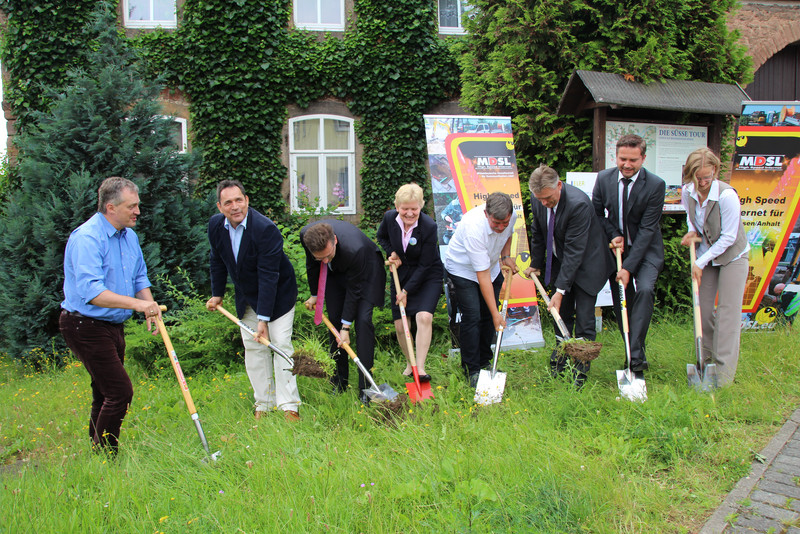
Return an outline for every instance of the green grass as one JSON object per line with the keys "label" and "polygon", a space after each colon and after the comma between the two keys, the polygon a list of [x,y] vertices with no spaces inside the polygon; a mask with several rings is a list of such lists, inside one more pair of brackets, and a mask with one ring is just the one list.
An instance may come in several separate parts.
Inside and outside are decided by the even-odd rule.
{"label": "green grass", "polygon": [[[130,368],[136,395],[123,426],[120,455],[115,461],[89,452],[87,427],[90,399],[88,374],[77,362],[63,370],[33,373],[0,359],[0,464],[0,528],[0,532],[249,532],[331,532],[354,533],[431,532],[695,532],[739,479],[748,473],[753,451],[760,451],[798,404],[800,386],[797,381],[800,339],[791,329],[744,334],[737,383],[710,396],[687,388],[685,366],[694,359],[691,323],[683,318],[652,324],[649,340],[648,401],[642,405],[619,399],[614,372],[624,358],[621,338],[609,323],[599,339],[605,345],[582,392],[547,376],[548,349],[503,353],[501,366],[509,376],[502,404],[476,407],[455,358],[443,358],[445,345],[434,346],[426,368],[434,377],[435,399],[412,405],[396,426],[382,421],[373,408],[360,407],[353,392],[331,397],[327,382],[299,377],[302,422],[290,425],[277,413],[257,423],[253,420],[250,385],[241,366],[224,373],[205,371],[190,377],[189,385],[212,451],[222,450],[221,460],[208,464],[170,368],[148,373],[131,363]],[[375,378],[405,392],[402,355],[394,346],[378,353]],[[552,343],[552,329],[545,324],[547,342]]]}

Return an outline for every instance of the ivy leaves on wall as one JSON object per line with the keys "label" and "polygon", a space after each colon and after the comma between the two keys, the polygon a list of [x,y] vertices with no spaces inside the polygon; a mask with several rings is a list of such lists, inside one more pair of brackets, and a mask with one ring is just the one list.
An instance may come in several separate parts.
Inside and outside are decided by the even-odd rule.
{"label": "ivy leaves on wall", "polygon": [[173,84],[185,91],[191,103],[195,141],[202,149],[205,157],[200,179],[207,188],[223,177],[239,179],[246,185],[254,205],[278,218],[287,209],[280,188],[289,173],[280,160],[287,106],[292,103],[304,107],[321,98],[334,97],[344,100],[358,120],[356,131],[364,150],[361,171],[361,212],[366,221],[376,222],[391,205],[397,187],[412,180],[424,185],[429,182],[425,164],[425,146],[422,114],[443,99],[457,95],[459,73],[453,54],[437,34],[435,3],[428,0],[410,0],[399,3],[370,0],[356,1],[354,22],[341,38],[290,28],[291,8],[283,1],[186,0],[183,20],[175,33],[156,32],[138,36],[139,47],[155,72],[164,72]]}

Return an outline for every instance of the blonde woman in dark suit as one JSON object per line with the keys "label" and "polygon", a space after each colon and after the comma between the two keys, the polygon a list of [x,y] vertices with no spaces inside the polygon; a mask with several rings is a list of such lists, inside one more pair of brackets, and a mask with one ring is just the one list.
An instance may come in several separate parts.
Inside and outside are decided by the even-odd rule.
{"label": "blonde woman in dark suit", "polygon": [[[395,196],[395,209],[386,212],[377,232],[377,240],[385,252],[388,260],[396,265],[402,292],[397,294],[394,284],[390,282],[393,316],[398,341],[408,360],[408,352],[399,306],[403,304],[409,317],[416,321],[415,349],[416,361],[421,382],[429,382],[431,378],[424,368],[431,341],[433,315],[443,288],[443,268],[437,244],[437,226],[434,220],[422,211],[424,205],[423,190],[418,184],[407,184],[400,187]],[[404,375],[409,376],[413,371],[408,363]]]}

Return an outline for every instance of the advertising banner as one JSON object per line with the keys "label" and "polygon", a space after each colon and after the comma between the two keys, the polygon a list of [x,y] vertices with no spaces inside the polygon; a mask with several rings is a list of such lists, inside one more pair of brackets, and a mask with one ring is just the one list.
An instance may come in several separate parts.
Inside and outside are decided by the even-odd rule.
{"label": "advertising banner", "polygon": [[742,219],[751,249],[749,255],[749,270],[743,302],[743,329],[772,329],[778,320],[783,318],[793,321],[800,307],[800,267],[798,263],[800,232],[798,221],[800,196],[800,102],[745,102],[738,129],[731,181],[740,198]]}
{"label": "advertising banner", "polygon": [[[511,195],[518,218],[513,232],[511,255],[516,258],[518,268],[522,271],[530,265],[529,241],[525,224],[510,117],[489,117],[424,115],[436,221],[439,226],[438,234],[442,258],[463,214],[476,206],[483,204],[490,193],[498,191]],[[544,345],[534,283],[517,274],[512,277],[511,293],[508,305],[507,324],[503,339],[503,348],[524,348]]]}

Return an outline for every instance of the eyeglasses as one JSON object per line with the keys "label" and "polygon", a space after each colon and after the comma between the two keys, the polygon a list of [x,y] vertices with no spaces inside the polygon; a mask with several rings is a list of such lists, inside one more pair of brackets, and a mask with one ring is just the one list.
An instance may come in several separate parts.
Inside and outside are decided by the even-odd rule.
{"label": "eyeglasses", "polygon": [[715,172],[713,172],[706,176],[702,176],[702,177],[695,174],[695,179],[699,182],[707,182],[713,180],[715,176]]}

